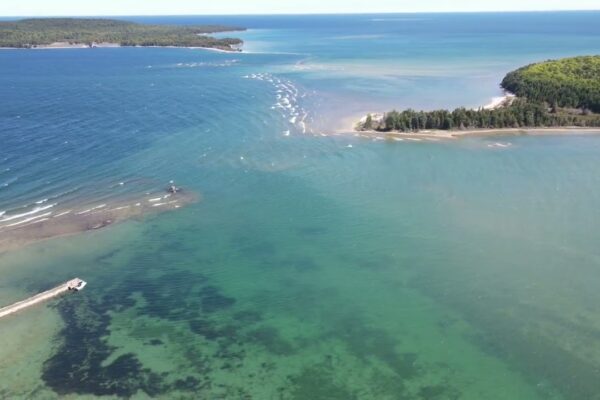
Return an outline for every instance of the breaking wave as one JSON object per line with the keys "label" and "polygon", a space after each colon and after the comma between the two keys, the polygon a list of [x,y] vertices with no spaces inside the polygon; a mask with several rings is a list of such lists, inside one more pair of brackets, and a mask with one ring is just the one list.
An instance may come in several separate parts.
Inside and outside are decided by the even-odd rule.
{"label": "breaking wave", "polygon": [[[290,80],[280,78],[268,73],[260,73],[243,76],[243,78],[262,81],[272,84],[275,90],[275,101],[271,109],[279,112],[286,121],[296,130],[302,133],[312,132],[307,124],[309,116],[308,111],[300,104],[300,100],[306,97],[307,93],[301,93],[297,86]],[[289,130],[285,130],[283,136],[289,136]]]}

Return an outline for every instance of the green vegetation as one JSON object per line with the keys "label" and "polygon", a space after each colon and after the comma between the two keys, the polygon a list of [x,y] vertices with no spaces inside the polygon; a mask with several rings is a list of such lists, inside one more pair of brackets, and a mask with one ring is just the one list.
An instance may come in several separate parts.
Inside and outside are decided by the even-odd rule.
{"label": "green vegetation", "polygon": [[[453,111],[439,110],[430,112],[407,110],[401,112],[393,111],[386,114],[382,125],[375,126],[371,124],[371,128],[382,131],[391,131],[414,132],[425,129],[451,130],[456,129],[493,129],[516,128],[553,127],[600,127],[600,115],[594,114],[587,115],[572,113],[561,110],[551,111],[545,104],[530,102],[524,99],[516,99],[511,105],[491,110],[480,109],[474,110],[459,108]],[[364,128],[368,129],[368,120]]]}
{"label": "green vegetation", "polygon": [[518,96],[537,102],[545,102],[560,107],[586,109],[599,113],[600,109],[600,56],[583,56],[533,64],[519,69],[508,74],[501,83],[502,87]]}
{"label": "green vegetation", "polygon": [[357,129],[362,130],[416,132],[424,129],[433,130],[483,129],[558,127],[600,127],[600,98],[600,56],[586,56],[534,64],[507,74],[501,86],[519,96],[498,108],[471,110],[462,107],[451,111],[446,110],[426,111],[405,110],[401,112],[393,111],[384,115],[382,119],[375,121],[370,115]]}
{"label": "green vegetation", "polygon": [[228,38],[218,39],[205,35],[211,33],[242,30],[241,28],[211,25],[207,26],[179,26],[139,24],[120,20],[99,19],[63,18],[42,18],[38,19],[27,19],[16,21],[0,22],[0,47],[27,48],[50,45],[56,43],[82,44],[91,46],[95,43],[112,43],[124,46],[164,46],[216,48],[226,50],[233,50],[243,42],[239,39]]}

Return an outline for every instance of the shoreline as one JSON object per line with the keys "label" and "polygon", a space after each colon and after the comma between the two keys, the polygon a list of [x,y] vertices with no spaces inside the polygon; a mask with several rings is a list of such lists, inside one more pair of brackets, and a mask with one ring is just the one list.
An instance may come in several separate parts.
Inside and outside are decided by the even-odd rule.
{"label": "shoreline", "polygon": [[359,136],[373,138],[394,139],[398,138],[417,139],[446,139],[448,140],[459,139],[463,137],[481,137],[504,136],[522,136],[526,135],[533,136],[554,136],[584,134],[595,134],[600,135],[600,128],[568,127],[561,127],[553,128],[509,128],[487,129],[457,130],[425,130],[417,132],[399,132],[395,131],[389,132],[384,132],[373,130],[361,131],[353,130],[354,136]]}
{"label": "shoreline", "polygon": [[200,200],[200,196],[190,192],[148,194],[143,197],[126,201],[122,200],[114,203],[105,203],[87,207],[83,209],[73,208],[50,211],[50,207],[39,210],[35,213],[28,213],[17,217],[8,215],[0,216],[0,255],[12,251],[17,250],[32,244],[56,238],[67,237],[105,229],[110,226],[136,218],[142,218],[149,215],[176,210]]}
{"label": "shoreline", "polygon": [[[600,134],[600,127],[563,126],[551,127],[530,127],[508,128],[481,128],[442,130],[444,129],[432,129],[409,132],[395,131],[382,131],[373,129],[365,130],[360,129],[370,115],[375,120],[383,121],[386,113],[376,112],[365,112],[341,118],[337,124],[339,128],[332,130],[334,135],[352,134],[358,136],[382,139],[390,139],[401,140],[405,138],[409,140],[424,139],[435,141],[442,139],[457,139],[472,136],[515,136],[519,135],[542,136],[549,136],[583,134]],[[519,97],[505,90],[502,96],[493,97],[487,105],[474,109],[495,110],[512,104]]]}
{"label": "shoreline", "polygon": [[[365,113],[341,118],[337,124],[338,127],[333,129],[326,135],[340,136],[349,135],[360,137],[383,140],[387,139],[399,141],[403,139],[411,140],[424,139],[432,141],[445,140],[456,140],[465,137],[510,136],[528,135],[533,136],[551,136],[584,134],[593,135],[600,135],[600,127],[580,127],[576,126],[566,127],[513,128],[477,129],[453,130],[423,130],[416,132],[408,132],[392,131],[388,132],[373,130],[358,130],[357,126],[366,115],[374,115],[383,114],[382,113]],[[511,98],[509,94],[508,97],[503,97],[504,101]]]}
{"label": "shoreline", "polygon": [[0,47],[0,50],[44,50],[85,49],[119,48],[164,48],[185,49],[198,50],[196,49],[213,51],[223,53],[239,53],[244,51],[234,48],[228,49],[213,47],[183,46],[176,46],[172,45],[168,46],[158,46],[154,45],[150,46],[142,46],[138,45],[134,46],[127,46],[116,43],[99,43],[93,46],[87,44],[77,43],[71,44],[59,42],[53,44],[30,47]]}
{"label": "shoreline", "polygon": [[[372,130],[364,131],[356,128],[364,123],[367,117],[371,116],[375,119],[383,119],[386,113],[378,111],[362,111],[359,113],[347,114],[341,118],[334,124],[333,133],[337,135],[344,134],[351,132],[367,132],[371,134],[376,133],[384,134],[395,133],[403,133],[409,135],[426,133],[430,134],[434,132],[439,135],[438,137],[448,136],[448,132],[460,133],[461,132],[474,132],[475,129],[464,131],[452,130],[454,131],[436,130],[423,130],[419,132],[406,133],[402,132],[387,132]],[[489,98],[488,103],[471,109],[476,111],[480,109],[489,110],[495,110],[510,104],[518,97],[514,94],[504,90],[501,96],[497,96]],[[512,128],[499,128],[492,130],[496,131],[502,129],[514,129]],[[522,130],[525,128],[513,128]]]}

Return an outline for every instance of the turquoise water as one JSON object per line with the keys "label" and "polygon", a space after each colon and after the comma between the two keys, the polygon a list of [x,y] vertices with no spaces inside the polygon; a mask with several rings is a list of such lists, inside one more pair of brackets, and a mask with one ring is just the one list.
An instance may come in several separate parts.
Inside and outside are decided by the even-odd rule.
{"label": "turquoise water", "polygon": [[[497,83],[507,70],[530,61],[600,51],[598,13],[547,14],[267,17],[227,17],[222,22],[251,27],[243,36],[249,53],[227,54],[185,49],[118,49],[31,51],[0,51],[0,210],[5,218],[53,205],[39,213],[112,202],[162,189],[169,180],[201,195],[201,201],[177,211],[134,220],[92,233],[49,241],[0,255],[0,304],[7,304],[78,275],[90,283],[83,292],[0,321],[0,398],[108,398],[315,399],[595,399],[600,392],[599,231],[596,208],[600,198],[600,138],[594,135],[469,138],[453,142],[371,141],[349,135],[321,136],[340,118],[385,107],[426,107],[484,104],[499,93]],[[213,18],[177,18],[178,23],[211,22]]]}

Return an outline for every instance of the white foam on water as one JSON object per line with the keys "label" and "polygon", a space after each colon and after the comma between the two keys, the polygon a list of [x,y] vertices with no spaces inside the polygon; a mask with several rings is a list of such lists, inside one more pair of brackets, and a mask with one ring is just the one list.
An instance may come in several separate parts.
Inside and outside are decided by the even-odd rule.
{"label": "white foam on water", "polygon": [[22,225],[22,227],[30,226],[36,224],[44,222],[49,220],[51,218],[42,218],[44,219],[37,220],[28,224]]}
{"label": "white foam on water", "polygon": [[178,63],[171,67],[180,68],[191,68],[214,67],[230,67],[237,64],[241,61],[237,59],[230,59],[232,60],[227,60],[220,62],[200,62]]}
{"label": "white foam on water", "polygon": [[99,209],[106,207],[106,204],[102,204],[102,205],[97,206],[87,210],[82,211],[77,213],[77,215],[83,215]]}
{"label": "white foam on water", "polygon": [[162,200],[162,197],[157,198],[149,199],[148,202],[154,203]]}
{"label": "white foam on water", "polygon": [[73,211],[69,210],[68,211],[62,212],[54,216],[53,218],[57,218],[63,216],[64,216],[71,213]]}
{"label": "white foam on water", "polygon": [[273,85],[275,92],[275,104],[270,107],[273,110],[277,110],[290,125],[303,133],[307,132],[307,127],[306,120],[308,116],[308,112],[298,103],[298,97],[302,98],[306,97],[306,92],[300,95],[300,91],[291,81],[283,79],[271,74],[264,74],[260,73],[245,76],[248,78],[268,82]]}
{"label": "white foam on water", "polygon": [[495,143],[486,145],[488,146],[486,147],[493,148],[507,148],[512,146],[512,143],[508,142],[509,143],[503,143],[497,142]]}
{"label": "white foam on water", "polygon": [[47,217],[51,215],[52,213],[53,212],[49,212],[47,213],[28,218],[11,224],[4,225],[4,227],[12,227],[24,224],[35,220],[41,218]]}
{"label": "white foam on water", "polygon": [[6,216],[0,219],[0,222],[6,222],[14,220],[31,215],[34,215],[42,211],[44,211],[51,208],[55,206],[57,204],[53,204],[41,207],[36,207],[30,211],[23,213],[14,215]]}
{"label": "white foam on water", "polygon": [[10,179],[4,183],[0,185],[0,187],[7,187],[13,183],[17,181],[18,181],[19,178],[17,177]]}
{"label": "white foam on water", "polygon": [[300,122],[300,126],[303,134],[305,134],[307,130],[306,128],[306,124],[303,120]]}
{"label": "white foam on water", "polygon": [[126,205],[128,206],[123,206],[119,207],[109,210],[110,211],[118,211],[130,208],[132,206]]}

